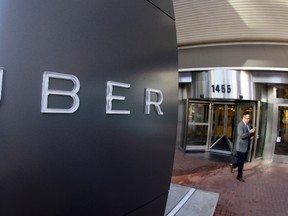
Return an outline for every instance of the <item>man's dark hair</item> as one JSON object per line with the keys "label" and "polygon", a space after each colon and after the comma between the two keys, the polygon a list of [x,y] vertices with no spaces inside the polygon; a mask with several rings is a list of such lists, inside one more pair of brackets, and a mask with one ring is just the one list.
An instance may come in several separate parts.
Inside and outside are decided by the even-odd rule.
{"label": "man's dark hair", "polygon": [[250,115],[250,113],[246,111],[244,112],[243,112],[242,116],[249,115]]}

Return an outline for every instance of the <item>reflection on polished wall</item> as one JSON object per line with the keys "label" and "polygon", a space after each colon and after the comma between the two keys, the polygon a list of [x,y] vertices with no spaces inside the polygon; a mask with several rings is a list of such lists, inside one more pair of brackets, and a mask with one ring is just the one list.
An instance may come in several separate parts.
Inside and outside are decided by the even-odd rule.
{"label": "reflection on polished wall", "polygon": [[203,98],[224,99],[233,99],[254,100],[254,86],[252,80],[252,75],[249,71],[221,69],[214,69],[216,70],[202,71],[198,71],[192,72],[192,79],[193,87],[192,98]]}

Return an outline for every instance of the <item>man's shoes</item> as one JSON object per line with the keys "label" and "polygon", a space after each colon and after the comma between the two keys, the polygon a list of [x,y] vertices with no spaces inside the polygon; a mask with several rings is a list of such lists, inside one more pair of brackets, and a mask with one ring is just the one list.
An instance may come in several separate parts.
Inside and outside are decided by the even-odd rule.
{"label": "man's shoes", "polygon": [[244,182],[246,181],[242,178],[237,177],[236,179],[240,181],[240,182]]}
{"label": "man's shoes", "polygon": [[231,163],[229,164],[230,170],[230,172],[233,173],[233,164]]}

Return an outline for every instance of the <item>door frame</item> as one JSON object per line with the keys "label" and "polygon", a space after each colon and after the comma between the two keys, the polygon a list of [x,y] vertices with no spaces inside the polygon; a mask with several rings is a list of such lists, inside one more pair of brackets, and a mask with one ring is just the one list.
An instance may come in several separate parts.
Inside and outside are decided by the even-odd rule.
{"label": "door frame", "polygon": [[[228,106],[231,105],[235,105],[235,109],[236,107],[236,102],[231,102],[218,101],[214,102],[209,102],[211,103],[210,120],[210,128],[212,129],[213,127],[214,105],[224,105],[224,122],[223,135],[219,138],[213,143],[212,142],[212,130],[209,131],[209,139],[207,143],[207,147],[208,151],[225,154],[231,154],[233,149],[233,146],[230,147],[230,143],[229,142],[230,151],[212,149],[213,146],[216,145],[223,136],[226,136],[227,128],[227,124],[228,118],[227,120],[228,114]],[[235,124],[232,126],[235,127]],[[227,141],[230,142],[230,140]],[[234,139],[233,137],[233,139],[232,142]]]}
{"label": "door frame", "polygon": [[[211,102],[206,100],[199,100],[187,99],[186,102],[185,106],[186,108],[185,114],[184,131],[184,136],[183,141],[184,139],[184,143],[183,147],[185,148],[185,151],[208,151],[207,146],[209,136],[211,116],[210,115],[211,106]],[[187,133],[189,126],[189,117],[188,119],[189,111],[189,103],[206,104],[209,106],[208,121],[207,123],[192,123],[192,125],[199,125],[208,126],[207,131],[206,145],[196,145],[195,146],[187,145]]]}

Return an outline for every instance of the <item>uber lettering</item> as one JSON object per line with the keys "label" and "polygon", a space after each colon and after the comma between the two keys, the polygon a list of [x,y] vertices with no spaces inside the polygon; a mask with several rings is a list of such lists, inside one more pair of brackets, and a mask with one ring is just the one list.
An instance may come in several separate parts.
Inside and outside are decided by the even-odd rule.
{"label": "uber lettering", "polygon": [[[77,111],[80,105],[80,99],[77,94],[80,89],[80,81],[76,76],[69,74],[58,73],[58,72],[45,71],[43,74],[42,85],[41,113],[73,113]],[[114,81],[107,81],[106,86],[106,114],[120,114],[129,115],[131,110],[117,110],[113,109],[113,101],[117,100],[125,102],[125,96],[121,95],[113,95],[113,88],[125,88],[129,89],[131,85],[127,83],[123,83]],[[155,108],[156,113],[159,115],[163,115],[163,113],[160,106],[164,100],[162,90],[150,88],[146,88],[144,98],[145,114],[150,114],[151,106]],[[48,107],[49,101],[49,95],[53,95],[66,97],[70,97],[73,101],[71,107],[67,108],[54,108]],[[67,80],[73,82],[73,88],[71,91],[54,89],[49,89],[49,83],[50,79]],[[3,81],[3,68],[0,68],[0,101],[1,101]],[[153,93],[157,99],[154,101],[150,98]]]}

